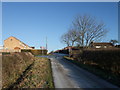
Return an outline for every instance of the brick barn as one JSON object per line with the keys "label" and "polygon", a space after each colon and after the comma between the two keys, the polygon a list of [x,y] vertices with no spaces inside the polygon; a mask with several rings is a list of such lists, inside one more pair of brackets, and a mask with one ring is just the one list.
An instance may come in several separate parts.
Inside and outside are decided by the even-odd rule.
{"label": "brick barn", "polygon": [[4,39],[4,44],[3,48],[7,50],[15,50],[28,49],[33,49],[33,48],[24,43],[15,37],[12,36],[10,37],[5,40]]}

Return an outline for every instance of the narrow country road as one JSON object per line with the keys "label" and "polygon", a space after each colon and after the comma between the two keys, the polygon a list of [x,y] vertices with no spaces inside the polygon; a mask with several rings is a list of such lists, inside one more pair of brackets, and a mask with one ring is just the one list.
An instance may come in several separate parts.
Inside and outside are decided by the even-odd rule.
{"label": "narrow country road", "polygon": [[87,71],[80,68],[70,62],[63,59],[63,55],[61,54],[55,54],[48,57],[48,58],[52,59],[51,60],[53,75],[54,80],[55,88],[118,88],[118,87],[111,84],[94,75],[91,73],[87,72]]}

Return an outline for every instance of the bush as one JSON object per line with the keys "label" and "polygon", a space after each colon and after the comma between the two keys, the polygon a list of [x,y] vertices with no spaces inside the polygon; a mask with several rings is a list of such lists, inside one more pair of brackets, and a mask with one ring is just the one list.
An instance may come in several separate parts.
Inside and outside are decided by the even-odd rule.
{"label": "bush", "polygon": [[68,54],[69,54],[69,50],[68,49],[66,50],[60,50],[59,53]]}
{"label": "bush", "polygon": [[103,69],[104,69],[116,74],[120,74],[120,49],[115,48],[113,49],[90,49],[78,50],[74,51],[76,50],[73,50],[71,55],[72,55],[75,60],[79,60],[85,62],[83,63],[93,64],[93,63],[97,65]]}
{"label": "bush", "polygon": [[85,65],[85,69],[87,69],[89,71],[94,73],[99,76],[116,85],[120,86],[120,49],[116,48],[112,49],[112,48],[110,49],[88,49],[73,51],[72,54],[73,58],[75,59],[70,61],[75,62],[76,65],[79,65],[84,68]]}
{"label": "bush", "polygon": [[96,63],[96,64],[102,68],[110,71],[117,74],[120,74],[120,49],[116,50],[116,49],[107,50],[106,48],[105,50],[103,49],[101,50],[83,50],[83,54],[82,54],[81,58],[86,60],[89,61]]}
{"label": "bush", "polygon": [[47,54],[47,50],[35,49],[22,49],[21,52],[30,52],[34,55],[46,55]]}

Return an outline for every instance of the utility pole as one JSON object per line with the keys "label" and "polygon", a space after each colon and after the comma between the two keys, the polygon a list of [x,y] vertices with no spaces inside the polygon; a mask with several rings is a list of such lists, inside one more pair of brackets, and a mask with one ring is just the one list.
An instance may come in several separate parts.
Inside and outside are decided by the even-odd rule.
{"label": "utility pole", "polygon": [[46,51],[47,49],[47,36],[46,38]]}

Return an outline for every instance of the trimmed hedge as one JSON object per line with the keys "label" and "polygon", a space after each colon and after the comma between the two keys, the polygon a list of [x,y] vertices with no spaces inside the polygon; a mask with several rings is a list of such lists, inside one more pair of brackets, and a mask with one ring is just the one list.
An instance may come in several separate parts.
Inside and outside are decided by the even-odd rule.
{"label": "trimmed hedge", "polygon": [[101,50],[83,50],[83,52],[81,56],[82,59],[96,63],[97,65],[106,70],[108,70],[118,74],[120,74],[120,49],[116,50],[117,49],[106,50],[108,49],[103,50],[105,49]]}
{"label": "trimmed hedge", "polygon": [[68,54],[69,54],[69,50],[68,49],[66,50],[60,50],[59,53]]}
{"label": "trimmed hedge", "polygon": [[73,50],[71,56],[76,60],[81,61],[85,64],[89,64],[93,65],[93,64],[98,66],[103,69],[111,72],[117,74],[115,75],[120,75],[120,49],[119,49],[113,48],[115,49],[91,49],[77,50],[78,51]]}
{"label": "trimmed hedge", "polygon": [[46,55],[47,54],[47,50],[34,49],[22,49],[21,52],[30,52],[34,55]]}

